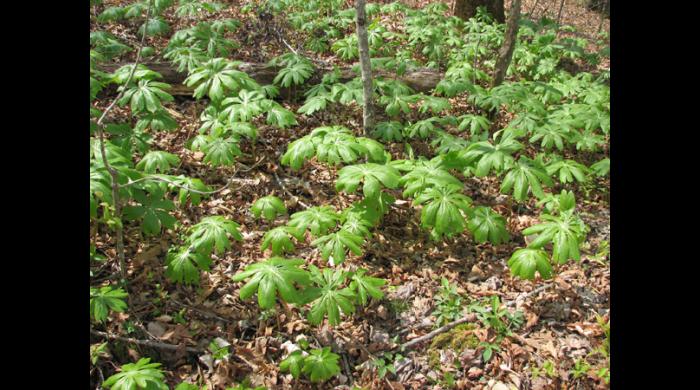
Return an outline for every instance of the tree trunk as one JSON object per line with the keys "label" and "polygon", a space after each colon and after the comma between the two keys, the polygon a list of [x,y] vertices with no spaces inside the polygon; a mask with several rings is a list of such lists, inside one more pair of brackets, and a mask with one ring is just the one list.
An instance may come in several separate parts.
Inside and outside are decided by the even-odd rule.
{"label": "tree trunk", "polygon": [[368,42],[367,25],[367,21],[365,9],[365,0],[355,0],[356,14],[357,14],[356,21],[361,69],[362,80],[363,84],[363,130],[365,135],[369,134],[373,125],[372,110],[373,91],[372,82],[371,66]]}
{"label": "tree trunk", "polygon": [[494,78],[492,87],[500,85],[503,81],[511,61],[517,38],[519,24],[521,5],[521,0],[513,0],[509,14],[508,19],[504,42],[499,51],[498,57],[495,66]]}
{"label": "tree trunk", "polygon": [[455,0],[454,15],[464,20],[468,20],[470,18],[475,16],[478,7],[485,7],[488,12],[498,23],[505,23],[504,6],[504,0]]}
{"label": "tree trunk", "polygon": [[559,31],[559,27],[561,24],[561,18],[565,0],[561,0],[561,1],[557,17],[557,31]]}

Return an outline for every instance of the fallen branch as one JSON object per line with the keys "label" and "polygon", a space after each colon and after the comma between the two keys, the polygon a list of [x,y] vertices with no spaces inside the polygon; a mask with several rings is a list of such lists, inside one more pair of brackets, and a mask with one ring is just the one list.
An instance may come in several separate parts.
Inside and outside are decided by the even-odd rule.
{"label": "fallen branch", "polygon": [[253,179],[236,178],[235,175],[239,172],[247,172],[258,166],[265,158],[265,155],[252,166],[248,167],[241,163],[239,164],[247,168],[236,170],[228,180],[226,184],[216,190],[210,191],[201,191],[185,186],[179,184],[164,177],[154,175],[152,176],[146,176],[136,180],[129,179],[128,183],[121,185],[122,188],[141,182],[149,180],[164,182],[178,188],[186,190],[190,192],[202,195],[212,195],[221,192],[227,188],[233,183],[250,184],[254,184],[258,182]]}
{"label": "fallen branch", "polygon": [[[428,92],[434,88],[443,77],[445,73],[429,68],[418,68],[409,70],[400,77],[393,73],[378,69],[372,71],[378,76],[400,80],[418,92]],[[162,75],[162,81],[172,86],[167,92],[172,95],[193,95],[194,88],[186,87],[183,83],[187,76],[187,72],[178,72],[177,68],[167,62],[145,62],[141,64]],[[246,73],[261,85],[272,84],[274,79],[278,74],[279,68],[262,63],[254,63],[242,62],[237,68]],[[330,64],[326,66],[322,65],[316,61],[318,70],[305,82],[310,85],[318,84],[325,73],[331,72],[333,68]],[[352,64],[340,68],[340,77],[338,82],[346,82],[360,76],[353,69]],[[112,73],[128,63],[102,63],[97,66],[103,72]]]}
{"label": "fallen branch", "polygon": [[422,342],[427,341],[442,333],[446,332],[450,330],[458,325],[468,322],[473,322],[477,320],[476,314],[470,313],[464,317],[449,323],[425,335],[411,340],[401,345],[399,348],[402,351]]}
{"label": "fallen branch", "polygon": [[136,180],[130,181],[121,187],[126,187],[140,182],[148,180],[164,182],[173,186],[179,188],[186,190],[190,192],[202,195],[210,195],[218,193],[228,188],[230,184],[235,182],[245,184],[252,184],[257,182],[253,179],[247,179],[231,177],[227,180],[227,183],[218,189],[211,191],[201,191],[185,186],[181,185],[166,178],[157,176],[147,176]]}
{"label": "fallen branch", "polygon": [[[469,313],[464,317],[449,323],[427,334],[411,340],[401,345],[400,350],[404,350],[422,342],[427,341],[442,333],[446,332],[459,325],[468,322],[473,322],[477,320],[477,316],[473,313]],[[553,283],[547,283],[519,297],[514,300],[505,302],[504,306],[513,306],[517,304],[517,302],[522,301],[545,290],[550,287]]]}
{"label": "fallen branch", "polygon": [[529,292],[524,295],[519,297],[514,300],[505,302],[505,306],[513,306],[517,304],[517,302],[522,301],[545,290],[553,285],[552,283],[547,283]]}
{"label": "fallen branch", "polygon": [[183,347],[176,345],[153,341],[147,340],[142,340],[114,335],[108,333],[95,330],[91,329],[90,331],[93,335],[113,340],[116,340],[149,347],[167,350],[175,351],[184,348],[185,351],[193,353],[203,353],[206,352],[198,348],[190,347]]}
{"label": "fallen branch", "polygon": [[220,316],[214,313],[206,311],[185,303],[179,301],[171,297],[171,299],[174,303],[182,307],[189,309],[198,313],[205,317],[210,318],[229,323],[236,323],[236,321],[231,319],[227,319]]}

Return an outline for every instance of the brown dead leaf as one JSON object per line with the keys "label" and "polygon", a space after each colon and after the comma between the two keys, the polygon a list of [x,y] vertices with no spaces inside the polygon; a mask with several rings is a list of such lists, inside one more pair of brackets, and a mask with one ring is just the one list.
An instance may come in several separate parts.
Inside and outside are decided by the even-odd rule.
{"label": "brown dead leaf", "polygon": [[555,277],[555,280],[554,280],[558,287],[562,290],[569,290],[571,289],[571,285],[565,281],[565,280],[560,277]]}
{"label": "brown dead leaf", "polygon": [[580,334],[587,337],[597,337],[602,336],[603,332],[599,325],[594,323],[586,322],[579,322],[577,323],[573,323],[567,324],[567,329],[572,330],[570,331],[575,331]]}
{"label": "brown dead leaf", "polygon": [[539,317],[536,312],[526,311],[525,314],[527,320],[525,326],[524,325],[524,330],[526,330],[530,329],[537,324]]}
{"label": "brown dead leaf", "polygon": [[128,348],[127,353],[129,356],[133,361],[137,361],[140,360],[141,356],[139,352],[137,350],[130,348]]}
{"label": "brown dead leaf", "polygon": [[162,253],[162,249],[161,245],[156,245],[149,248],[138,253],[134,256],[133,263],[134,267],[140,268],[145,264],[151,263],[151,262],[159,257]]}
{"label": "brown dead leaf", "polygon": [[170,341],[176,343],[178,343],[183,340],[191,340],[191,336],[187,328],[181,324],[177,324],[172,328],[164,333],[160,338],[163,340]]}

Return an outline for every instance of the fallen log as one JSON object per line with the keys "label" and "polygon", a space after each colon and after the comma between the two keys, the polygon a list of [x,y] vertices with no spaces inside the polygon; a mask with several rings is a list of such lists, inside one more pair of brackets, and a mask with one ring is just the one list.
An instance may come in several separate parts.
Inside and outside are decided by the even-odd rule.
{"label": "fallen log", "polygon": [[[419,68],[408,71],[401,76],[381,70],[373,70],[374,75],[401,80],[413,89],[419,92],[428,92],[434,88],[443,77],[444,73],[430,68]],[[178,72],[176,67],[166,62],[144,62],[144,66],[153,71],[160,73],[163,77],[162,81],[172,86],[168,92],[172,95],[192,95],[194,88],[186,87],[183,83],[187,76],[187,72]],[[272,84],[273,80],[277,74],[279,68],[265,64],[247,63],[240,63],[239,69],[245,72],[252,78],[262,85]],[[360,76],[350,66],[340,69],[340,82],[346,82]],[[318,68],[306,84],[312,85],[320,83],[322,75],[333,70],[330,68]],[[102,71],[111,73],[123,66],[131,63],[109,63],[99,64],[98,68]]]}

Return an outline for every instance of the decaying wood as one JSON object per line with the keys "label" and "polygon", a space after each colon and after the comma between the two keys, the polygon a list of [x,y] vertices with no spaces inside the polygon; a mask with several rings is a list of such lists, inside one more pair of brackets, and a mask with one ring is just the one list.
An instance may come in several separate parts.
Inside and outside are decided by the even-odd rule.
{"label": "decaying wood", "polygon": [[[404,75],[398,76],[392,73],[380,70],[373,70],[373,74],[388,78],[394,78],[404,82],[413,89],[419,92],[430,92],[444,76],[443,72],[428,68],[417,68],[406,72]],[[183,83],[187,76],[187,72],[178,72],[176,67],[166,62],[147,62],[142,64],[151,70],[160,73],[163,77],[162,81],[171,85],[171,89],[167,91],[172,95],[192,95],[194,89],[186,87]],[[279,69],[265,64],[247,63],[240,63],[239,69],[245,72],[252,78],[262,85],[271,84]],[[353,71],[352,66],[348,66],[340,69],[340,82],[347,82],[359,76],[359,74]],[[308,85],[319,84],[324,73],[333,71],[329,68],[317,68],[315,74],[307,81]],[[113,72],[121,67],[131,63],[108,63],[99,65],[99,69],[105,72]]]}

